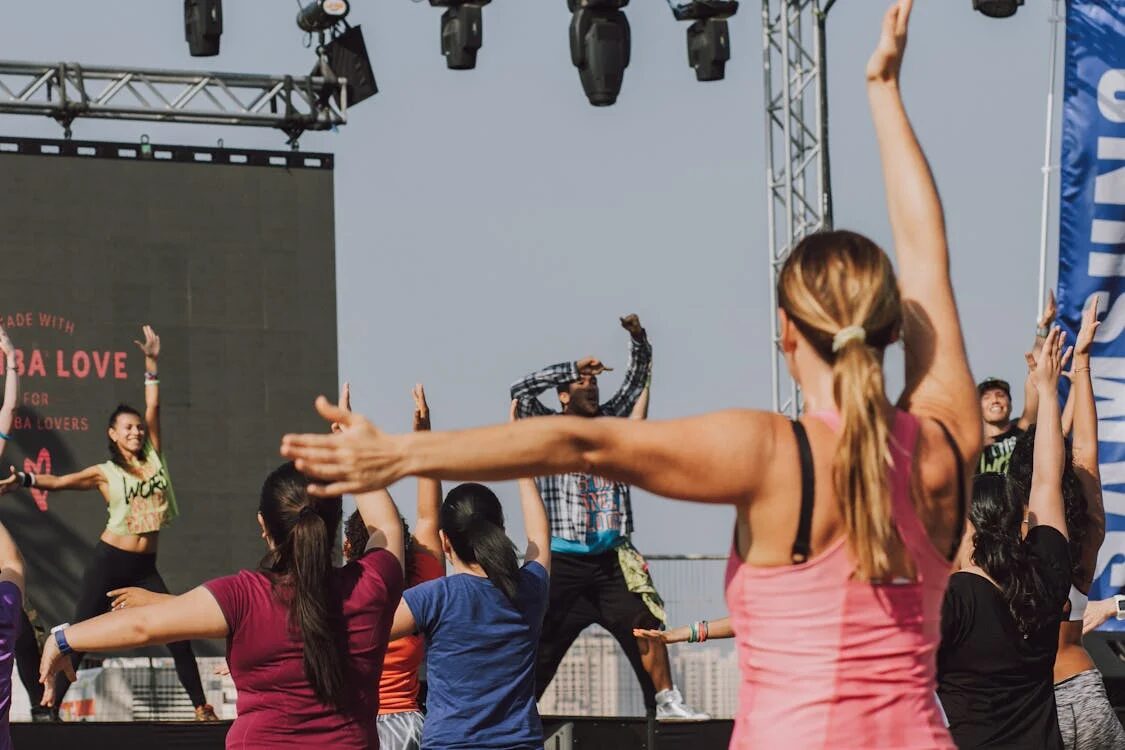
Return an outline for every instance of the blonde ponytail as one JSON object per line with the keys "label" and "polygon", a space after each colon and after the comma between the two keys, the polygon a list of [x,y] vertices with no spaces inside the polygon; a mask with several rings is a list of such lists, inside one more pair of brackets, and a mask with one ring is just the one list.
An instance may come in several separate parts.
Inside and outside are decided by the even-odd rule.
{"label": "blonde ponytail", "polygon": [[833,466],[833,484],[859,580],[884,579],[892,574],[892,551],[901,546],[893,520],[888,474],[891,467],[890,431],[883,412],[885,381],[881,363],[882,352],[898,333],[902,318],[901,304],[892,266],[885,253],[867,238],[853,232],[837,231],[812,234],[795,247],[784,264],[778,282],[778,303],[820,356],[832,365],[834,398],[841,420],[841,432]]}

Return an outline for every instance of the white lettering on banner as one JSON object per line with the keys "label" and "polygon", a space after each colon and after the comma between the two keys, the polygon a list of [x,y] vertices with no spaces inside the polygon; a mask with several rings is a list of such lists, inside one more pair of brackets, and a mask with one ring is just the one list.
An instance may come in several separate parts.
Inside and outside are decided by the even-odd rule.
{"label": "white lettering on banner", "polygon": [[1119,221],[1100,219],[1094,219],[1091,235],[1092,242],[1099,244],[1120,245],[1125,243],[1125,221]]}
{"label": "white lettering on banner", "polygon": [[[1102,174],[1098,174],[1095,180],[1095,202],[1100,204],[1115,205],[1125,205],[1125,165],[1118,168]],[[1098,142],[1098,158],[1102,160],[1125,160],[1125,138],[1099,137]]]}
{"label": "white lettering on banner", "polygon": [[1121,515],[1125,515],[1125,493],[1104,491],[1103,496],[1104,508],[1106,513],[1111,513]]}
{"label": "white lettering on banner", "polygon": [[[1125,442],[1125,440],[1120,441],[1110,440],[1101,435],[1103,419],[1125,416],[1125,383],[1096,376],[1093,380],[1093,388],[1097,409],[1097,413],[1099,421],[1100,439],[1107,442]],[[1121,424],[1125,427],[1125,423]]]}
{"label": "white lettering on banner", "polygon": [[1109,69],[1100,77],[1098,85],[1098,106],[1101,113],[1107,120],[1117,123],[1125,123],[1125,69]]}
{"label": "white lettering on banner", "polygon": [[1125,484],[1125,461],[1102,463],[1099,466],[1101,481],[1103,486],[1108,486],[1120,484]]}

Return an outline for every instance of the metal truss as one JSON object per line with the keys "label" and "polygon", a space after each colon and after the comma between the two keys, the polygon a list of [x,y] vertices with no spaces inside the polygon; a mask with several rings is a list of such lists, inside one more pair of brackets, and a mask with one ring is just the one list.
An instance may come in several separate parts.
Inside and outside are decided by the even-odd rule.
{"label": "metal truss", "polygon": [[797,416],[801,407],[799,390],[786,371],[779,349],[780,337],[776,291],[779,272],[790,250],[806,235],[833,226],[827,141],[827,102],[825,68],[825,17],[836,0],[762,0],[764,84],[767,144],[767,226],[769,247],[772,392],[774,410]]}
{"label": "metal truss", "polygon": [[94,67],[86,67],[73,63],[39,63],[0,61],[0,114],[46,115],[58,121],[70,139],[72,122],[79,117],[110,119],[273,127],[285,132],[294,148],[301,133],[311,130],[325,130],[347,123],[347,89],[343,78],[309,77]]}

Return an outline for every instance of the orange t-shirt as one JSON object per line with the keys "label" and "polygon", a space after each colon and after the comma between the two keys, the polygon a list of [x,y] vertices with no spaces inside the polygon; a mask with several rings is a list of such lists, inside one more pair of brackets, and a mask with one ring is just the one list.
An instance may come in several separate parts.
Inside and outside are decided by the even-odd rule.
{"label": "orange t-shirt", "polygon": [[[419,690],[418,672],[425,654],[424,637],[418,634],[390,641],[384,658],[382,674],[379,685],[379,715],[420,710],[417,699]],[[444,564],[428,552],[417,550],[413,554],[415,578],[406,582],[409,587],[444,576]]]}

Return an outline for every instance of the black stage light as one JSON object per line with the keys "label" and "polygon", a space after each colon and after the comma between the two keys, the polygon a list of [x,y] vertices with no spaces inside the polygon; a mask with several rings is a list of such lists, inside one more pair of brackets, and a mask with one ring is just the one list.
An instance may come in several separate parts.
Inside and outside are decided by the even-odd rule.
{"label": "black stage light", "polygon": [[185,29],[185,38],[189,45],[189,51],[192,56],[201,57],[218,55],[220,50],[220,38],[222,31],[222,0],[185,0],[184,5]]}
{"label": "black stage light", "polygon": [[736,0],[682,0],[670,3],[675,18],[682,21],[687,20],[693,21],[687,31],[688,64],[693,68],[699,81],[711,81],[722,80],[725,76],[725,66],[730,57],[730,47],[729,26],[726,20],[737,12],[739,4]]}
{"label": "black stage light", "polygon": [[715,81],[725,79],[725,64],[730,58],[729,26],[725,19],[706,19],[693,22],[687,32],[687,40],[689,65],[695,70],[698,81]]}
{"label": "black stage light", "polygon": [[[347,99],[349,108],[378,93],[375,77],[360,26],[346,28],[343,33],[337,35],[323,47],[324,58],[332,74],[337,77],[346,79]],[[318,65],[313,71],[314,76],[323,74]]]}
{"label": "black stage light", "polygon": [[995,18],[1005,18],[1014,15],[1017,11],[1018,7],[1024,5],[1024,0],[973,0],[973,8],[978,11],[987,16]]}
{"label": "black stage light", "polygon": [[581,83],[590,103],[595,106],[607,106],[615,103],[620,92],[625,69],[629,66],[631,50],[631,35],[628,20],[621,10],[630,0],[567,0],[573,14],[570,29],[570,42],[572,61],[579,71]]}
{"label": "black stage light", "polygon": [[447,7],[441,18],[441,49],[449,69],[460,70],[474,69],[476,65],[477,53],[483,44],[483,27],[482,8],[492,0],[429,0],[432,7]]}
{"label": "black stage light", "polygon": [[349,3],[345,0],[314,0],[299,9],[296,21],[299,28],[308,33],[322,32],[332,28],[346,17],[350,9]]}

